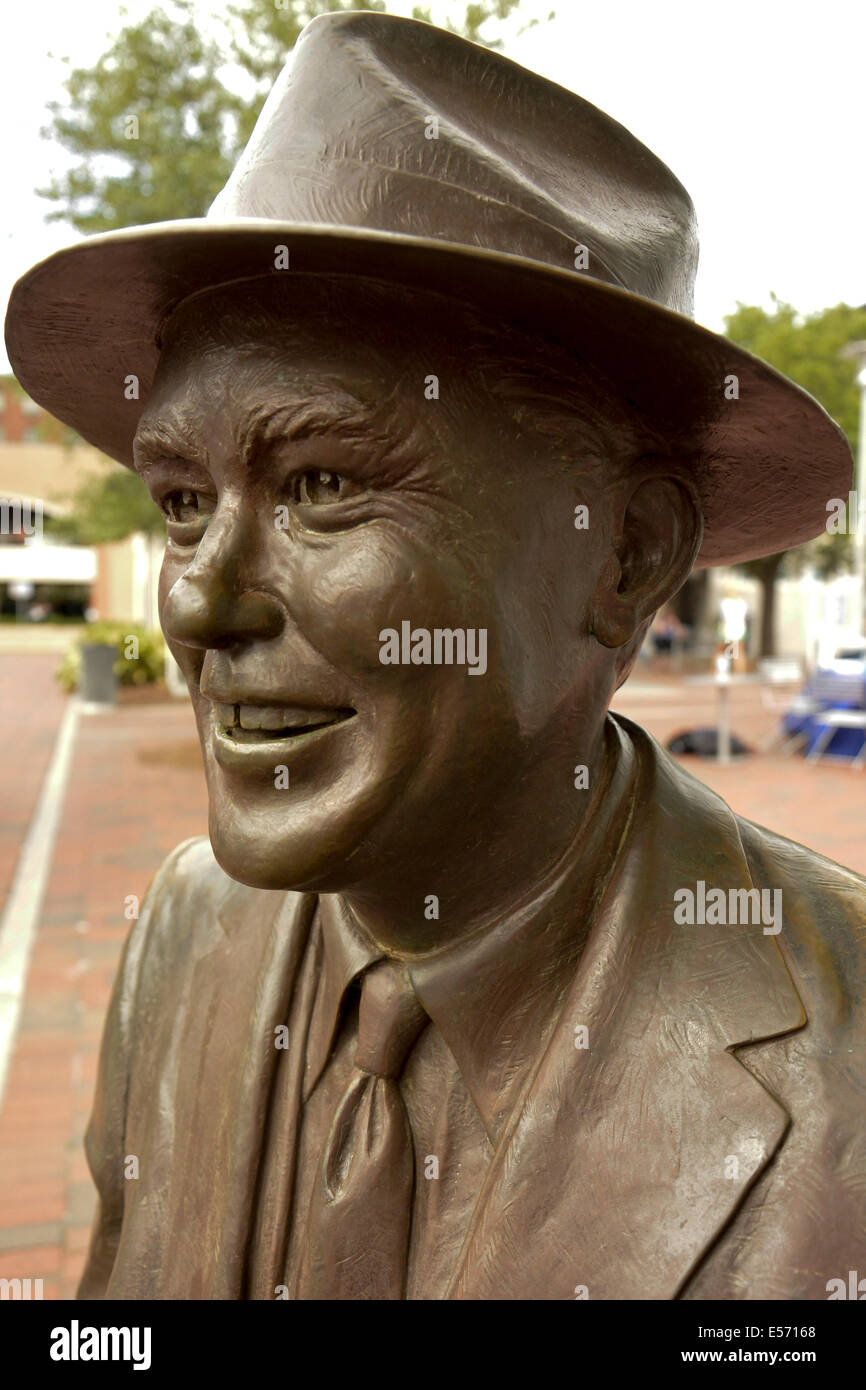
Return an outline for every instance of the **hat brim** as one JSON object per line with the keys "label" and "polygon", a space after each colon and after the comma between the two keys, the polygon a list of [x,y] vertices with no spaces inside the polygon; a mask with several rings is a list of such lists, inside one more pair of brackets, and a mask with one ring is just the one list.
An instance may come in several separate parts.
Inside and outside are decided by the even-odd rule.
{"label": "hat brim", "polygon": [[[279,245],[289,247],[289,269],[270,273],[361,277],[447,294],[592,361],[613,380],[630,407],[653,422],[695,442],[695,480],[703,504],[705,533],[698,566],[729,564],[781,551],[813,538],[825,528],[829,498],[847,498],[854,464],[845,434],[809,394],[736,345],[656,303],[581,274],[515,256],[447,242],[359,228],[290,225],[268,219],[240,219],[225,223],[199,219],[156,224],[95,236],[46,258],[19,280],[12,291],[6,322],[6,345],[13,370],[27,394],[98,449],[128,467],[132,465],[132,439],[156,372],[164,324],[183,300],[206,287],[268,273]],[[138,399],[126,400],[123,381],[132,374],[139,378]],[[729,378],[737,377],[737,395],[730,389]]]}

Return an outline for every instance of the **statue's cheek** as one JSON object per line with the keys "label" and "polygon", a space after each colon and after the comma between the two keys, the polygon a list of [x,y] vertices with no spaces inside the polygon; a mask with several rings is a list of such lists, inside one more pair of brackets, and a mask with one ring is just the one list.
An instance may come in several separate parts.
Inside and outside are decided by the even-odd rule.
{"label": "statue's cheek", "polygon": [[405,620],[414,626],[431,628],[462,625],[466,579],[455,560],[439,556],[418,541],[385,527],[367,526],[333,537],[327,547],[308,549],[295,556],[291,598],[287,595],[288,605],[305,636],[329,661],[345,670],[382,671],[380,634],[387,629],[399,629]]}

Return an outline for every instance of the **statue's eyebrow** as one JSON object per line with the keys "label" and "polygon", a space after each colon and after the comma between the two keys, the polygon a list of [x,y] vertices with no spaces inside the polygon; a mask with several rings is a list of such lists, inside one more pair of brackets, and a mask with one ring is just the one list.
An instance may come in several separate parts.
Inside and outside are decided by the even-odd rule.
{"label": "statue's eyebrow", "polygon": [[133,440],[133,459],[136,467],[165,458],[181,458],[208,467],[207,452],[189,431],[172,421],[170,417],[140,421]]}
{"label": "statue's eyebrow", "polygon": [[294,442],[317,435],[332,434],[344,440],[367,444],[380,448],[388,442],[388,433],[381,418],[381,406],[366,403],[346,391],[334,390],[286,403],[264,403],[251,411],[238,432],[238,448],[244,462],[248,464],[255,455],[265,453],[275,445],[289,441]]}
{"label": "statue's eyebrow", "polygon": [[[287,400],[265,399],[251,407],[239,424],[236,435],[237,456],[245,468],[283,443],[300,441],[317,435],[326,435],[366,447],[374,460],[384,465],[389,460],[396,465],[400,464],[410,442],[406,431],[399,428],[395,416],[393,398],[365,402],[344,388],[321,388]],[[180,459],[209,469],[208,452],[188,422],[170,407],[163,414],[140,421],[133,443],[134,466],[142,471],[164,459]],[[411,461],[418,462],[420,443],[413,435],[414,452],[410,449]]]}

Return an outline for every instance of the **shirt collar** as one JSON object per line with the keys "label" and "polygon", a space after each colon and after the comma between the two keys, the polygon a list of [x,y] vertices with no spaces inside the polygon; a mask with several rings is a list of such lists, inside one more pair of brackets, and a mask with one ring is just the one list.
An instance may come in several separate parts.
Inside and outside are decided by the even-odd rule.
{"label": "shirt collar", "polygon": [[[578,837],[549,873],[543,887],[516,905],[507,917],[437,951],[405,960],[415,992],[454,1056],[493,1143],[540,1059],[558,1018],[564,992],[573,975],[619,853],[628,825],[636,757],[633,744],[610,718],[606,725],[606,767]],[[318,903],[323,955],[308,1047],[305,1095],[309,1095],[327,1063],[347,986],[370,964],[385,954],[365,937],[340,895],[322,895]]]}
{"label": "shirt collar", "polygon": [[318,902],[318,926],[321,942],[321,965],[308,1038],[304,1090],[304,1099],[308,1098],[318,1081],[328,1060],[337,1030],[343,1001],[347,988],[372,962],[384,956],[382,950],[362,934],[347,906],[338,894],[320,895]]}

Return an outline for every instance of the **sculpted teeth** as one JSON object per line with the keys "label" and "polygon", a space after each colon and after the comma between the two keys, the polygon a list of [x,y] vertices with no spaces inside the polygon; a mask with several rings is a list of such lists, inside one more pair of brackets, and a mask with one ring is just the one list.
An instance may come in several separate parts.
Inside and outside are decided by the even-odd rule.
{"label": "sculpted teeth", "polygon": [[274,730],[308,727],[334,722],[339,716],[336,711],[301,709],[294,707],[270,707],[244,704],[236,705],[215,703],[214,710],[217,722],[227,728],[239,727],[247,731]]}
{"label": "sculpted teeth", "polygon": [[291,717],[292,712],[278,707],[261,707],[245,705],[239,705],[239,721],[241,728],[249,730],[274,730],[292,727],[293,721]]}

